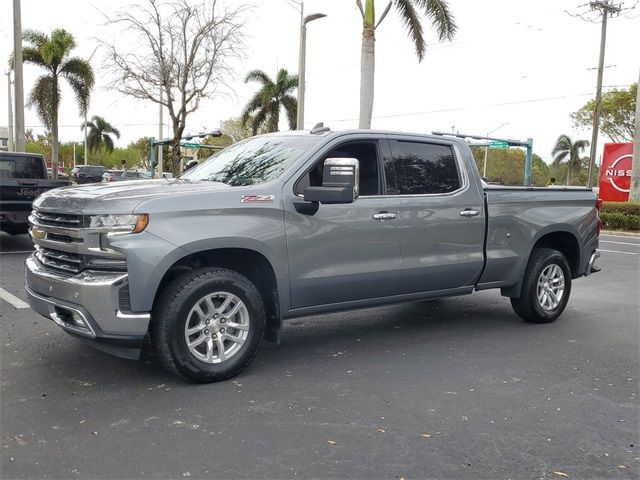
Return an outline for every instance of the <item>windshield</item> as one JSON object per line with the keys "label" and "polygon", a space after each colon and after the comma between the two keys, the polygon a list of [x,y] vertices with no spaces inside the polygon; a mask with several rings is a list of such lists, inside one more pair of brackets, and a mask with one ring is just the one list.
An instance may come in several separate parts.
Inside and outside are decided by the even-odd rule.
{"label": "windshield", "polygon": [[195,181],[200,180],[219,182],[232,186],[254,185],[266,182],[275,178],[287,168],[303,153],[319,141],[320,137],[308,135],[310,136],[269,136],[252,138],[229,147],[184,173],[181,178]]}

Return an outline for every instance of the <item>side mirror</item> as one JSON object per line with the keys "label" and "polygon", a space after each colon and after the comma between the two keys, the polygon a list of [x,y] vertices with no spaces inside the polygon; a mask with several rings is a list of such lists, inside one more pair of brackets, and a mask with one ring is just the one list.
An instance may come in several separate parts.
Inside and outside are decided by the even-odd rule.
{"label": "side mirror", "polygon": [[329,158],[324,161],[322,186],[318,187],[311,186],[306,188],[303,193],[305,201],[318,202],[326,204],[353,203],[357,198],[359,194],[359,161],[354,158]]}

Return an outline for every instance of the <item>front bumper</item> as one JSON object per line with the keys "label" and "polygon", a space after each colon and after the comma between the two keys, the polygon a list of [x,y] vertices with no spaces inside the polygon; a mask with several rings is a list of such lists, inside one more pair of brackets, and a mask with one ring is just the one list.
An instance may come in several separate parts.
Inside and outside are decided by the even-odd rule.
{"label": "front bumper", "polygon": [[148,329],[150,318],[150,313],[132,313],[123,308],[128,300],[128,277],[126,273],[111,273],[91,271],[87,270],[75,276],[65,276],[44,269],[32,254],[26,261],[26,289],[28,302],[34,310],[44,316],[53,320],[67,332],[88,340],[94,347],[125,358],[138,358]]}

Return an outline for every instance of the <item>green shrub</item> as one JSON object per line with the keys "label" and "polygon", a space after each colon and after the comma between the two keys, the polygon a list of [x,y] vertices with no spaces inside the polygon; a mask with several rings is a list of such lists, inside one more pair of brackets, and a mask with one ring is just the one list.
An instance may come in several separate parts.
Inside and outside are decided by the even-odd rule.
{"label": "green shrub", "polygon": [[640,215],[630,215],[618,212],[610,212],[600,211],[600,217],[603,223],[603,229],[615,230],[640,231]]}
{"label": "green shrub", "polygon": [[629,215],[640,216],[640,203],[614,202],[604,202],[601,209],[601,213],[620,213],[625,215]]}

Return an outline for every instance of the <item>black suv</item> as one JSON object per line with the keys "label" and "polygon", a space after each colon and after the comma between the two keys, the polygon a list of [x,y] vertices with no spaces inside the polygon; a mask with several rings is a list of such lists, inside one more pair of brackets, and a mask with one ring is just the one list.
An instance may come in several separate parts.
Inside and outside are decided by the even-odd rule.
{"label": "black suv", "polygon": [[106,170],[105,166],[84,165],[76,166],[71,172],[71,180],[79,184],[88,183],[100,182],[102,180],[102,176]]}

